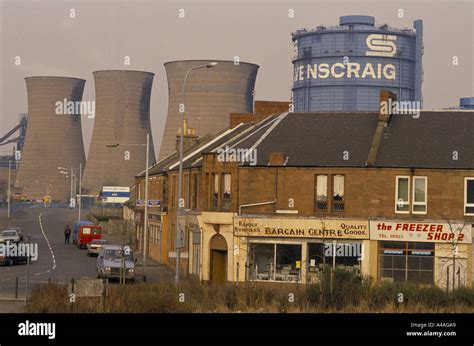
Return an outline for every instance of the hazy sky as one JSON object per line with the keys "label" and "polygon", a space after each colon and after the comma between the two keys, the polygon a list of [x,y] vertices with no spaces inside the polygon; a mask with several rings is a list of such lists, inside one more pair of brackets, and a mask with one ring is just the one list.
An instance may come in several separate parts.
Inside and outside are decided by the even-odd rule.
{"label": "hazy sky", "polygon": [[[231,59],[238,55],[242,61],[260,64],[256,87],[256,100],[290,100],[293,68],[291,62],[292,51],[291,32],[304,27],[313,28],[319,25],[338,25],[339,16],[354,14],[373,15],[377,23],[402,28],[412,28],[414,19],[424,20],[424,76],[423,91],[425,108],[449,107],[458,105],[460,97],[474,96],[474,37],[473,32],[474,0],[458,1],[277,1],[166,1],[162,0],[150,1],[38,1],[0,0],[1,55],[0,84],[0,137],[18,122],[18,113],[27,112],[27,98],[24,78],[28,76],[45,75],[65,76],[87,79],[83,99],[89,101],[95,98],[93,71],[105,69],[129,69],[155,72],[151,104],[151,118],[156,154],[158,152],[167,112],[167,81],[163,63],[174,60],[189,59]],[[87,154],[94,120],[83,116],[82,121],[85,147]],[[131,66],[124,66],[124,56],[131,56]],[[15,56],[21,56],[21,66],[15,66]],[[185,9],[185,18],[179,18],[179,9]],[[76,18],[69,18],[71,8],[75,10]],[[459,64],[453,66],[453,56],[458,56]],[[288,16],[289,8],[294,10],[294,19]],[[399,9],[403,10],[404,18],[398,18]],[[0,155],[5,152],[5,147],[0,147]]]}

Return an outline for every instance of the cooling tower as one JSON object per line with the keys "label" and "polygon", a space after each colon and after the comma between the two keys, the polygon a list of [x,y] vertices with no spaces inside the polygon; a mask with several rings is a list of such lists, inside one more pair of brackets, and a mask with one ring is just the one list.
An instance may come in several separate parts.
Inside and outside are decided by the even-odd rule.
{"label": "cooling tower", "polygon": [[[187,78],[185,94],[185,114],[188,127],[195,128],[198,136],[201,137],[209,133],[213,134],[229,126],[229,113],[253,113],[253,91],[259,66],[254,64],[241,62],[236,66],[233,61],[217,61],[218,65],[211,68],[202,68],[191,71]],[[207,64],[216,60],[187,60],[168,62],[164,64],[167,73],[169,93],[168,112],[165,129],[160,149],[160,160],[176,150],[176,139],[181,120],[178,106],[183,103],[182,96],[183,82],[187,71],[191,68]]]}
{"label": "cooling tower", "polygon": [[123,70],[94,71],[96,99],[96,107],[94,127],[85,171],[82,182],[84,193],[97,195],[104,186],[130,186],[134,184],[134,178],[137,174],[145,169],[146,159],[146,134],[150,132],[149,155],[150,165],[155,161],[150,124],[150,101],[152,85],[154,74],[148,72]]}
{"label": "cooling tower", "polygon": [[76,168],[76,174],[80,163],[85,164],[85,158],[81,127],[81,115],[72,108],[69,115],[67,109],[58,108],[57,102],[80,102],[82,98],[85,80],[66,77],[27,77],[26,82],[28,101],[28,112],[29,116],[24,147],[22,153],[21,162],[15,184],[22,192],[23,197],[30,199],[43,197],[49,195],[54,200],[69,200],[71,192],[71,183],[70,176],[62,173],[57,167]]}

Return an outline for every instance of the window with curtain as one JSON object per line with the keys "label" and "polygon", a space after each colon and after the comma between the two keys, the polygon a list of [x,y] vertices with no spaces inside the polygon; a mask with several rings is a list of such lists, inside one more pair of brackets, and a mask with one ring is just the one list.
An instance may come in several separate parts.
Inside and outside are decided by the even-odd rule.
{"label": "window with curtain", "polygon": [[328,176],[326,175],[316,175],[316,187],[315,206],[315,210],[318,211],[326,211],[328,208]]}
{"label": "window with curtain", "polygon": [[217,210],[218,208],[219,190],[219,175],[217,174],[212,174],[213,187],[212,202],[212,208]]}
{"label": "window with curtain", "polygon": [[343,211],[344,209],[344,186],[345,182],[344,175],[334,175],[333,178],[333,210],[338,211]]}
{"label": "window with curtain", "polygon": [[225,173],[227,174],[223,174],[223,194],[222,205],[222,209],[226,210],[230,210],[231,208],[231,174]]}

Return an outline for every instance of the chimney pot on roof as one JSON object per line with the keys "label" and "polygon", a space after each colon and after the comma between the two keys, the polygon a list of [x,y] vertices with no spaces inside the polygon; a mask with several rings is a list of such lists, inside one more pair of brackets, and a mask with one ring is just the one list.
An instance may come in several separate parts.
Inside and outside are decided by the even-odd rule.
{"label": "chimney pot on roof", "polygon": [[269,154],[269,158],[268,163],[269,166],[283,166],[285,162],[285,154],[283,153],[276,153],[274,152]]}

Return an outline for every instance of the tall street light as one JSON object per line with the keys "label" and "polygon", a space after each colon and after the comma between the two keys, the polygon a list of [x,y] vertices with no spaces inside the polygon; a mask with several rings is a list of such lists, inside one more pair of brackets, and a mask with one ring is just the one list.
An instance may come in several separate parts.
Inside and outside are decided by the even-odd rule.
{"label": "tall street light", "polygon": [[[149,133],[147,133],[146,138],[146,158],[145,181],[145,193],[144,200],[145,198],[144,213],[144,218],[143,241],[143,270],[145,275],[146,264],[147,260],[146,243],[147,243],[148,213],[148,183],[149,161]],[[107,144],[106,147],[118,147],[119,145],[130,146],[144,146],[144,144],[121,144],[115,143],[117,144]]]}
{"label": "tall street light", "polygon": [[211,68],[217,65],[217,62],[212,62],[207,64],[194,67],[187,70],[184,80],[183,84],[182,93],[182,98],[183,102],[181,106],[181,120],[180,143],[179,152],[180,156],[179,165],[178,198],[178,206],[176,218],[176,235],[175,244],[176,262],[175,281],[175,285],[179,285],[179,280],[180,254],[180,250],[183,245],[181,241],[181,231],[180,217],[185,214],[184,211],[184,203],[182,200],[182,190],[183,168],[183,157],[184,135],[185,106],[185,93],[186,83],[189,73],[194,70],[201,68]]}
{"label": "tall street light", "polygon": [[[76,195],[76,188],[77,184],[76,183],[77,177],[75,172],[73,171],[77,170],[77,168],[73,168],[72,163],[70,167],[71,168],[61,167],[57,167],[61,174],[65,175],[67,179],[69,176],[66,174],[70,174],[70,205],[71,208],[75,207],[75,200],[74,195]],[[81,168],[82,163],[80,163],[79,171]]]}
{"label": "tall street light", "polygon": [[8,219],[10,219],[10,213],[11,207],[10,203],[11,193],[11,161],[8,161],[8,184],[7,199],[8,209],[7,213],[8,215]]}

